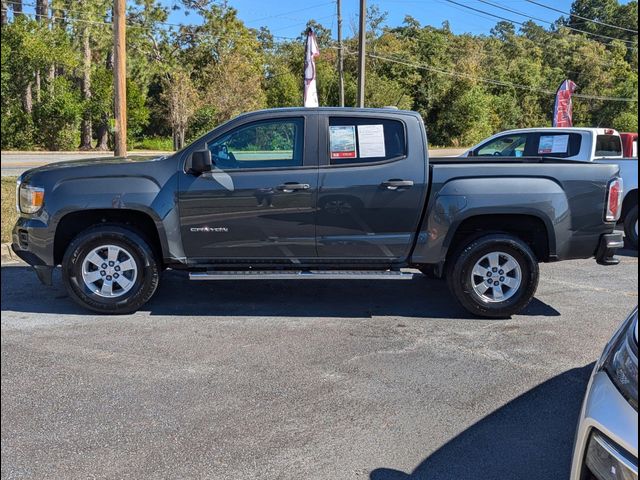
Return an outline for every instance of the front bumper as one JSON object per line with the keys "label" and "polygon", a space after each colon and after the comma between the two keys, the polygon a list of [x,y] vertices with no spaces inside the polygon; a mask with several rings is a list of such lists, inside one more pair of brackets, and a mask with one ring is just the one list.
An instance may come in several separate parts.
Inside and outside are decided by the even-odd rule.
{"label": "front bumper", "polygon": [[616,388],[605,372],[597,371],[592,377],[579,420],[570,480],[638,480],[638,414]]}
{"label": "front bumper", "polygon": [[14,253],[25,262],[33,267],[40,281],[46,285],[52,285],[52,276],[54,265],[54,235],[49,229],[48,225],[40,220],[32,218],[20,217],[15,226],[12,233],[12,242],[11,247]]}
{"label": "front bumper", "polygon": [[600,241],[596,255],[596,260],[598,264],[607,266],[618,265],[620,261],[615,255],[618,250],[624,248],[624,236],[620,233],[613,233],[611,234],[606,234],[601,236]]}

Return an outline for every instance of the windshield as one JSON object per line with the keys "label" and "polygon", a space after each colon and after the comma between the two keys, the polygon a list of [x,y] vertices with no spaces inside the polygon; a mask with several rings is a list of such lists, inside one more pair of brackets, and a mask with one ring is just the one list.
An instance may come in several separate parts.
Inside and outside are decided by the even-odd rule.
{"label": "windshield", "polygon": [[597,135],[595,157],[620,157],[623,155],[623,151],[622,142],[620,137],[616,135]]}

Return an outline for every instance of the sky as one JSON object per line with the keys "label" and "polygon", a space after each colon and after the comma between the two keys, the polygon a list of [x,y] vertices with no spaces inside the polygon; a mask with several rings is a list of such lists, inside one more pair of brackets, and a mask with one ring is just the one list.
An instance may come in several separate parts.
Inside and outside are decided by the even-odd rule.
{"label": "sky", "polygon": [[[241,19],[251,28],[268,27],[274,35],[285,37],[296,37],[303,31],[308,20],[314,19],[335,33],[336,27],[336,0],[308,0],[304,2],[297,0],[229,0],[229,5],[237,9]],[[368,0],[367,5],[376,4],[382,12],[388,12],[387,25],[392,26],[400,25],[406,15],[411,15],[424,25],[441,26],[444,21],[448,20],[454,33],[468,33],[479,34],[488,33],[499,20],[450,3],[445,0]],[[525,0],[489,0],[493,4],[500,5],[551,22],[555,21],[561,14],[530,3]],[[358,19],[359,0],[342,0],[344,32],[346,36],[350,36],[356,27]],[[530,19],[482,3],[478,0],[454,0],[458,3],[517,21],[523,22]],[[566,12],[570,11],[572,0],[535,0]],[[178,23],[199,23],[192,15],[186,17],[182,11],[173,11],[169,22]],[[168,6],[178,3],[171,0],[160,0]],[[537,22],[546,27],[550,25],[541,22]]]}

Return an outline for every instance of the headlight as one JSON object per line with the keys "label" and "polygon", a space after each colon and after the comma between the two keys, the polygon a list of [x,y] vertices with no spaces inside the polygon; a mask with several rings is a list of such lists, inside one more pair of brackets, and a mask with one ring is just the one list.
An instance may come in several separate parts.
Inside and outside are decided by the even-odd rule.
{"label": "headlight", "polygon": [[614,384],[624,397],[625,397],[637,412],[638,409],[638,309],[631,315],[610,345],[610,350],[606,352],[601,369],[606,372]]}
{"label": "headlight", "polygon": [[17,189],[18,189],[17,195],[18,207],[19,212],[29,214],[37,213],[42,207],[44,203],[44,197],[45,193],[43,188],[26,185],[18,183]]}

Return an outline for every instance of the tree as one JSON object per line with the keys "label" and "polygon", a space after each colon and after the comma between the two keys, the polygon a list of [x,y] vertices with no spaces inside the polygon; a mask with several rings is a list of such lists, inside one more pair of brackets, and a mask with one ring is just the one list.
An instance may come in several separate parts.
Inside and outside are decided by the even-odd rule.
{"label": "tree", "polygon": [[199,104],[198,92],[194,85],[188,72],[181,70],[177,70],[171,74],[169,79],[165,85],[165,90],[163,95],[167,110],[167,114],[172,131],[174,149],[179,150],[184,146],[187,128]]}

